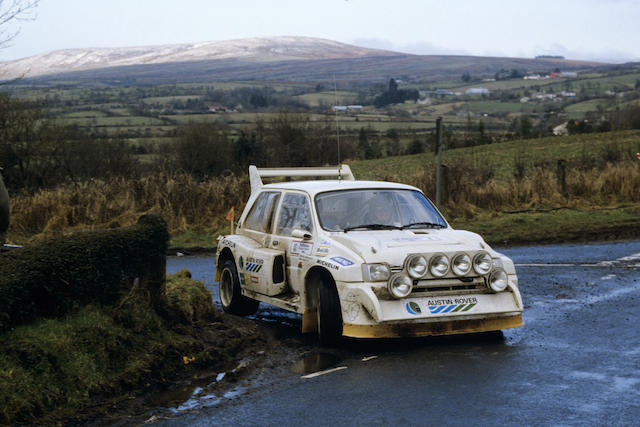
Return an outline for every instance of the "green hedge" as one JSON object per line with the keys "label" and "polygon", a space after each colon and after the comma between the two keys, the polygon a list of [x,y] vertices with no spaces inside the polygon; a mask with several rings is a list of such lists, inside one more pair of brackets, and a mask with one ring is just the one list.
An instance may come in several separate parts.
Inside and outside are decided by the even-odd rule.
{"label": "green hedge", "polygon": [[138,290],[146,292],[158,308],[164,297],[166,253],[169,236],[166,224],[159,215],[144,215],[135,226],[118,229],[86,233],[48,240],[9,252],[0,254],[0,334],[14,326],[29,322],[39,317],[56,317],[68,312],[73,308],[91,303],[102,305],[112,305],[135,286]]}

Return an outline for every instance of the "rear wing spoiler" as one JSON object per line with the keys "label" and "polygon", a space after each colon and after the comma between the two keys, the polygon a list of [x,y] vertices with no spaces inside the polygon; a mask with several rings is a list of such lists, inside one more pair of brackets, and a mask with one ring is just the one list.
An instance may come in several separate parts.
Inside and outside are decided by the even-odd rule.
{"label": "rear wing spoiler", "polygon": [[261,168],[259,169],[252,164],[249,168],[249,175],[252,195],[263,187],[262,177],[334,177],[340,180],[355,180],[353,173],[348,165],[343,165],[331,167],[313,167],[291,168]]}

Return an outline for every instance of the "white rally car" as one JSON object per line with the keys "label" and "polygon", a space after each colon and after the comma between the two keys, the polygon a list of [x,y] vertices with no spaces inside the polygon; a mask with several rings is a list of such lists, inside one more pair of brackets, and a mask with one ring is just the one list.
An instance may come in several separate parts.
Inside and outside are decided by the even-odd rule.
{"label": "white rally car", "polygon": [[[251,195],[234,234],[218,237],[216,278],[219,282],[221,305],[226,312],[241,315],[253,314],[261,301],[302,314],[302,332],[318,332],[322,343],[333,343],[343,336],[375,338],[438,335],[491,331],[521,326],[523,306],[513,261],[492,249],[478,234],[451,228],[431,202],[415,187],[397,183],[355,180],[348,166],[331,168],[258,169],[250,165]],[[263,185],[261,177],[290,177],[334,177],[334,180],[295,181]]]}

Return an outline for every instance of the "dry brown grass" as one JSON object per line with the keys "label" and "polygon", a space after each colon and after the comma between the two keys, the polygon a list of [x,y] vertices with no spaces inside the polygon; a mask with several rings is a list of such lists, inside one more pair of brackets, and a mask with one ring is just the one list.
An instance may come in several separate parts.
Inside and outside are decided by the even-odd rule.
{"label": "dry brown grass", "polygon": [[[90,181],[77,186],[66,185],[50,190],[41,190],[34,194],[16,195],[12,200],[12,231],[33,234],[44,231],[101,228],[129,225],[135,223],[140,215],[150,212],[160,213],[165,219],[172,233],[197,230],[217,230],[224,226],[226,213],[233,205],[240,213],[249,195],[249,178],[232,176],[199,181],[184,173],[164,173],[135,180],[114,179],[107,181]],[[472,217],[480,211],[501,211],[553,207],[606,206],[618,203],[640,201],[640,166],[637,161],[625,160],[599,168],[585,169],[567,168],[566,182],[567,194],[562,194],[556,172],[541,166],[529,168],[521,179],[495,180],[491,171],[479,165],[451,165],[448,169],[448,197],[444,205],[445,214],[452,217]],[[421,188],[433,199],[434,173],[430,171],[418,175],[408,183]],[[392,172],[386,179],[394,180]]]}
{"label": "dry brown grass", "polygon": [[[566,194],[562,193],[561,188],[556,171],[540,166],[528,168],[522,179],[496,180],[486,168],[459,164],[448,166],[448,194],[444,204],[446,212],[453,216],[468,216],[478,209],[493,211],[561,206],[599,205],[604,206],[616,203],[640,201],[640,164],[636,161],[624,160],[615,164],[609,163],[601,168],[594,167],[589,169],[567,168],[566,175]],[[417,177],[412,184],[422,189],[434,200],[435,172],[428,170]]]}
{"label": "dry brown grass", "polygon": [[213,229],[224,220],[224,215],[231,206],[241,209],[248,198],[249,186],[247,178],[227,177],[199,181],[184,173],[164,173],[135,180],[127,180],[119,178],[106,181],[95,180],[77,185],[64,185],[51,190],[41,190],[33,194],[23,194],[13,197],[11,201],[13,231],[32,233],[44,231],[64,230],[82,228],[101,228],[128,225],[136,222],[138,217],[144,213],[155,212],[161,214],[168,224],[172,232],[186,231],[188,229]]}

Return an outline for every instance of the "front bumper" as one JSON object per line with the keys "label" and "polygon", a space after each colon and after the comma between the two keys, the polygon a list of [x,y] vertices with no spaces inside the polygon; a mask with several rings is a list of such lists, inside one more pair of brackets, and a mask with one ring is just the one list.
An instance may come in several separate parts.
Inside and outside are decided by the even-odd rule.
{"label": "front bumper", "polygon": [[430,322],[399,322],[383,323],[372,325],[361,325],[344,323],[343,327],[343,335],[348,337],[361,338],[383,338],[416,337],[461,334],[493,331],[518,327],[523,325],[521,314],[515,315],[463,320],[438,320]]}
{"label": "front bumper", "polygon": [[341,301],[343,322],[343,335],[351,337],[374,338],[392,337],[442,335],[490,331],[522,326],[522,304],[515,275],[506,291],[498,293],[471,293],[467,294],[411,296],[403,299],[379,299],[373,291],[370,283],[337,283]]}

